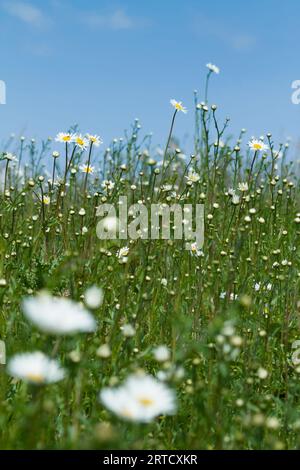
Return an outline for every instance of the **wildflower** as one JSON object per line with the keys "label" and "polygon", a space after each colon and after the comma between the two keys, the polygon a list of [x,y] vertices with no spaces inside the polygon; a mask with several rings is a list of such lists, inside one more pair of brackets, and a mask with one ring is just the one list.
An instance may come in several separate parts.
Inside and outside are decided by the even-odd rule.
{"label": "wildflower", "polygon": [[259,367],[257,373],[258,378],[262,380],[266,379],[268,375],[268,371],[265,369],[261,367]]}
{"label": "wildflower", "polygon": [[215,65],[211,63],[207,63],[206,66],[211,72],[218,74],[220,73],[220,71],[219,67],[218,67]]}
{"label": "wildflower", "polygon": [[80,134],[79,135],[75,134],[74,136],[73,134],[72,140],[80,149],[85,150],[88,145],[88,140]]}
{"label": "wildflower", "polygon": [[119,329],[121,329],[124,336],[127,337],[132,337],[134,336],[136,332],[134,328],[131,324],[125,324]]}
{"label": "wildflower", "polygon": [[200,179],[200,175],[197,173],[193,171],[192,171],[188,174],[189,175],[185,177],[189,182],[193,183],[197,183]]}
{"label": "wildflower", "polygon": [[57,158],[61,155],[60,154],[58,151],[53,151],[52,156],[52,157],[56,159]]}
{"label": "wildflower", "polygon": [[88,307],[92,309],[96,309],[100,307],[102,303],[103,299],[103,293],[102,289],[101,289],[96,286],[92,286],[86,290],[84,297],[85,298],[85,302]]}
{"label": "wildflower", "polygon": [[74,134],[70,133],[65,133],[62,132],[58,133],[55,139],[55,141],[63,143],[71,143],[73,139]]}
{"label": "wildflower", "polygon": [[11,161],[17,162],[18,160],[16,156],[14,154],[10,153],[5,153],[4,155],[4,159]]}
{"label": "wildflower", "polygon": [[79,167],[82,172],[84,173],[93,174],[94,172],[94,167],[92,166],[86,165],[82,165]]}
{"label": "wildflower", "polygon": [[164,345],[162,345],[157,347],[153,350],[153,352],[154,358],[159,362],[165,362],[169,360],[170,358],[170,352],[168,348]]}
{"label": "wildflower", "polygon": [[262,140],[253,139],[252,140],[248,142],[248,146],[249,146],[251,150],[256,151],[264,151],[268,149],[268,146],[261,141]]}
{"label": "wildflower", "polygon": [[128,256],[129,252],[129,248],[126,246],[121,248],[120,248],[117,253],[117,257],[120,259]]}
{"label": "wildflower", "polygon": [[23,300],[22,308],[26,318],[36,325],[41,330],[47,333],[63,335],[81,332],[93,332],[96,328],[96,323],[92,315],[79,304],[72,300],[65,298],[52,297],[48,292],[43,292],[34,297],[28,297]]}
{"label": "wildflower", "polygon": [[193,256],[200,257],[198,256],[203,256],[203,252],[200,250],[199,250],[196,242],[190,244],[190,252],[192,255]]}
{"label": "wildflower", "polygon": [[242,182],[238,184],[238,187],[239,191],[244,192],[248,191],[249,187],[248,189],[248,183],[246,182]]}
{"label": "wildflower", "polygon": [[92,144],[97,147],[99,147],[103,142],[101,138],[97,135],[86,134],[86,136],[90,142]]}
{"label": "wildflower", "polygon": [[98,357],[105,359],[111,356],[111,350],[108,344],[103,344],[97,349],[96,353]]}
{"label": "wildflower", "polygon": [[8,363],[8,373],[12,376],[34,384],[39,385],[46,383],[54,383],[63,379],[65,375],[65,371],[60,366],[57,361],[49,358],[40,351],[29,353],[16,354]]}
{"label": "wildflower", "polygon": [[158,416],[164,414],[174,414],[176,408],[175,401],[175,395],[173,391],[169,389],[166,385],[149,375],[140,376],[133,375],[128,377],[124,384],[116,388],[104,388],[100,394],[100,400],[107,408],[120,417],[131,421],[142,422],[146,423],[150,422]]}
{"label": "wildflower", "polygon": [[43,204],[48,205],[50,204],[51,200],[49,196],[45,195],[43,197]]}
{"label": "wildflower", "polygon": [[78,213],[80,216],[85,216],[86,212],[84,208],[81,208]]}
{"label": "wildflower", "polygon": [[173,107],[178,111],[182,111],[183,113],[187,113],[187,109],[182,105],[182,102],[179,102],[174,99],[171,99],[170,102]]}
{"label": "wildflower", "polygon": [[113,181],[109,180],[104,180],[101,185],[102,187],[103,188],[109,190],[113,190],[115,186],[115,183]]}
{"label": "wildflower", "polygon": [[0,280],[0,287],[6,287],[7,283],[7,281],[3,278],[1,279]]}

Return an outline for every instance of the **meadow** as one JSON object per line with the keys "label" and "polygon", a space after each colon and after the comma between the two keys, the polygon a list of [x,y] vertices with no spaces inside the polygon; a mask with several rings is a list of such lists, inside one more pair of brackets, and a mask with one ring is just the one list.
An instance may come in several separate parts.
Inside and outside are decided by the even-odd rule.
{"label": "meadow", "polygon": [[[298,168],[288,155],[289,143],[276,143],[271,134],[248,140],[244,128],[236,139],[229,138],[230,121],[219,122],[217,106],[207,100],[209,82],[219,69],[208,63],[205,93],[200,99],[195,93],[194,108],[187,111],[195,114],[194,154],[186,155],[175,137],[177,119],[184,119],[185,106],[174,100],[164,105],[170,107],[170,122],[166,124],[166,142],[163,148],[153,146],[150,135],[142,136],[141,124],[136,120],[125,135],[105,148],[97,134],[81,134],[76,127],[40,143],[24,137],[10,137],[1,152],[0,237],[0,449],[300,449],[300,340],[299,322],[300,316],[300,182]],[[187,251],[184,240],[162,239],[100,240],[96,232],[98,220],[97,209],[103,203],[117,204],[120,196],[127,196],[129,203],[204,204],[205,228],[203,248],[194,243]],[[107,218],[108,228],[119,222],[112,218]]]}

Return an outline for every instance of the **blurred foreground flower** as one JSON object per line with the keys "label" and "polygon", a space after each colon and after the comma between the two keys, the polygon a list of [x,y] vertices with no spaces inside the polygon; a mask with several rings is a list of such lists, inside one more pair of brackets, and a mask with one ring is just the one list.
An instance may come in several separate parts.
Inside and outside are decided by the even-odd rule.
{"label": "blurred foreground flower", "polygon": [[25,316],[41,330],[47,333],[60,334],[71,334],[79,332],[93,332],[96,328],[96,323],[93,317],[84,307],[72,300],[64,298],[53,297],[48,292],[43,292],[34,297],[28,297],[23,300],[22,306]]}
{"label": "blurred foreground flower", "polygon": [[84,297],[86,305],[91,309],[96,309],[101,306],[103,299],[103,293],[102,289],[101,289],[96,286],[92,286],[86,290]]}
{"label": "blurred foreground flower", "polygon": [[120,417],[132,421],[148,423],[158,416],[164,414],[174,414],[176,410],[175,397],[175,393],[164,384],[155,379],[151,376],[147,375],[137,376],[139,375],[133,375],[128,377],[124,384],[117,388],[104,388],[100,393],[100,399],[104,406]]}
{"label": "blurred foreground flower", "polygon": [[46,383],[54,383],[63,379],[65,375],[65,371],[60,366],[58,362],[49,358],[40,351],[29,353],[16,354],[8,363],[8,373],[12,376],[38,385]]}

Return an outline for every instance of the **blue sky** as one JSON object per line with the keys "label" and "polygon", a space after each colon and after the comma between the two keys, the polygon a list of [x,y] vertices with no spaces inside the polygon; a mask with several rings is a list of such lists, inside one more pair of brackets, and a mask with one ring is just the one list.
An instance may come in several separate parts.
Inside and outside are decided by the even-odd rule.
{"label": "blue sky", "polygon": [[153,0],[149,1],[111,0],[55,0],[31,1],[0,0],[0,54],[1,58],[0,79],[7,83],[7,104],[0,107],[0,139],[13,132],[36,138],[51,136],[75,123],[79,124],[81,130],[99,133],[107,146],[111,138],[121,136],[136,116],[140,119],[145,133],[153,131],[153,142],[164,144],[169,127],[171,114],[170,98],[181,99],[190,111],[187,115],[178,116],[175,132],[180,137],[193,134],[193,89],[203,93],[207,62],[216,63],[222,72],[212,77],[209,99],[218,105],[220,118],[231,117],[230,131],[236,135],[241,127],[248,128],[247,136],[260,135],[270,131],[278,142],[290,135],[297,142],[300,129],[300,107],[291,103],[291,82],[300,78],[300,65],[298,49],[300,42],[300,1],[254,0],[250,2],[213,0],[209,2],[200,0]]}

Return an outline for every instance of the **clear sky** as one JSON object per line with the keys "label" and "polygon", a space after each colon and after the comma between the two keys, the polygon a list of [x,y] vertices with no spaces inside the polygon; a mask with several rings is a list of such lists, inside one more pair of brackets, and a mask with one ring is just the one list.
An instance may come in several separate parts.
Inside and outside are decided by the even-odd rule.
{"label": "clear sky", "polygon": [[[247,128],[249,137],[271,131],[278,142],[290,135],[296,142],[300,134],[300,107],[291,103],[291,82],[300,78],[299,46],[300,42],[300,0],[255,0],[247,1],[227,0],[153,0],[149,1],[125,0],[0,0],[0,54],[1,60],[0,79],[7,83],[7,104],[0,106],[0,139],[13,132],[36,138],[51,136],[77,122],[82,130],[100,134],[107,146],[111,138],[120,136],[135,118],[139,118],[145,132],[153,132],[155,143],[165,144],[172,111],[169,102],[170,98],[182,100],[188,109],[192,110],[194,88],[203,94],[207,61],[220,66],[221,73],[212,77],[209,100],[218,105],[220,117],[230,116],[231,130],[236,135],[241,127]],[[175,133],[181,137],[193,131],[193,111],[177,117]]]}

